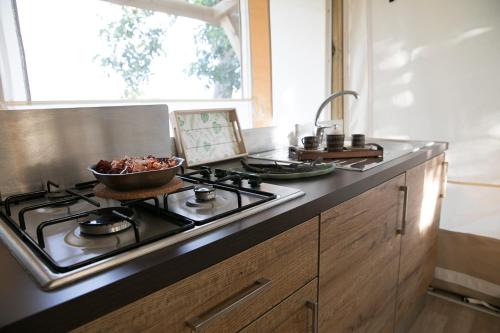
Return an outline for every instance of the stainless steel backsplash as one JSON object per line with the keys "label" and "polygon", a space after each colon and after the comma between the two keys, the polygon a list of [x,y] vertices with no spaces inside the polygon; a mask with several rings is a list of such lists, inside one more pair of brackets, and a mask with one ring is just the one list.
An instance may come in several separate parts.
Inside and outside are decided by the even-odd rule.
{"label": "stainless steel backsplash", "polygon": [[0,110],[0,192],[3,196],[14,193],[41,189],[48,179],[65,186],[94,179],[86,167],[102,159],[118,158],[124,155],[139,156],[151,154],[169,157],[172,153],[172,141],[170,137],[168,109],[167,105],[142,105],[140,106],[121,106],[9,111]]}

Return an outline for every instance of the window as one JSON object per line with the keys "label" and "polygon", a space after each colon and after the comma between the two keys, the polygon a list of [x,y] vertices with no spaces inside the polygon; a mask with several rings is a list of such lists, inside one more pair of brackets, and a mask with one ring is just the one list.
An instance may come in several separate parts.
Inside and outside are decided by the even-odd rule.
{"label": "window", "polygon": [[[241,44],[238,2],[233,1],[233,7],[221,14],[225,17],[215,21],[210,15],[220,0],[196,0],[186,4],[179,12],[191,10],[190,17],[175,15],[176,9],[166,6],[160,11],[124,6],[100,0],[17,0],[17,8],[32,101],[144,99],[185,99],[242,98]],[[206,21],[194,18],[207,17]]]}
{"label": "window", "polygon": [[[157,1],[129,0],[1,0],[0,5],[0,105],[10,108],[50,107],[60,105],[95,105],[125,103],[168,103],[170,110],[230,107],[237,109],[243,128],[272,125],[269,18],[269,0],[161,0]],[[257,55],[253,59],[250,50]]]}

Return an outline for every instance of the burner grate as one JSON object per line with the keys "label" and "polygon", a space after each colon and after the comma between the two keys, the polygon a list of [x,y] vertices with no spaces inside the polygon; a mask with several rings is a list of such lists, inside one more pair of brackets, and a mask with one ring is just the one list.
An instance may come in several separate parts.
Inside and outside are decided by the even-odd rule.
{"label": "burner grate", "polygon": [[[171,215],[178,218],[187,218],[183,214],[173,211],[168,199],[183,192],[194,190],[195,185],[209,185],[216,189],[236,194],[236,204],[234,208],[219,212],[213,215],[198,219],[193,218],[189,218],[198,225],[202,225],[246,210],[277,198],[276,194],[259,190],[255,188],[251,184],[258,186],[262,183],[255,179],[254,175],[245,175],[228,171],[223,174],[219,169],[215,169],[215,175],[209,166],[203,166],[198,170],[192,171],[180,174],[179,177],[185,181],[195,184],[180,189],[176,191],[163,196],[163,208]],[[243,195],[250,196],[257,199],[252,202],[244,204],[242,198]],[[243,187],[243,179],[248,179],[248,184],[253,187]],[[227,184],[228,180],[233,184]]]}
{"label": "burner grate", "polygon": [[[3,203],[3,209],[0,209],[0,216],[6,223],[19,237],[54,272],[63,273],[71,271],[111,257],[184,231],[194,227],[194,222],[183,218],[173,217],[160,207],[158,198],[147,198],[125,202],[113,201],[114,206],[84,211],[42,221],[36,227],[36,235],[32,236],[26,229],[26,213],[37,209],[78,202],[85,202],[98,208],[102,205],[95,197],[94,193],[78,193],[80,191],[92,188],[97,183],[93,181],[74,185],[71,189],[64,190],[69,196],[56,200],[50,200],[46,195],[59,186],[52,182],[48,183],[48,190],[32,192],[8,196]],[[111,210],[113,214],[131,225],[134,235],[133,243],[122,244],[118,243],[118,248],[109,250],[91,257],[76,261],[69,264],[56,260],[47,250],[47,238],[44,232],[48,227],[68,223],[72,225],[79,219],[87,219],[100,210]],[[141,237],[141,231],[139,227],[139,222],[135,216],[130,216],[121,212],[125,210],[137,211],[141,214],[153,217],[157,220],[166,223],[170,226],[162,229],[166,231],[153,234],[149,233],[146,237]],[[14,221],[12,206],[17,204],[26,204],[26,206],[21,206],[17,215],[18,222]],[[99,236],[93,235],[89,236],[83,235],[89,239],[94,238],[112,237],[107,235]]]}

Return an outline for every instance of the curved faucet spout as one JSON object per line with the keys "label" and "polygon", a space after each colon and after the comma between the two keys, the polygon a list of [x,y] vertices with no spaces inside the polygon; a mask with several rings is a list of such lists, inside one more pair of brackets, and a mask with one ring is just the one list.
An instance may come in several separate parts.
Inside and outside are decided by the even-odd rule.
{"label": "curved faucet spout", "polygon": [[318,125],[318,119],[322,111],[327,104],[334,99],[340,96],[347,95],[347,94],[352,95],[357,99],[359,98],[359,94],[355,91],[349,90],[345,90],[343,91],[339,91],[335,92],[329,96],[322,102],[317,111],[315,119],[315,126],[320,128],[323,127]]}
{"label": "curved faucet spout", "polygon": [[320,126],[318,123],[318,119],[322,111],[327,104],[337,97],[349,94],[354,96],[357,100],[359,98],[359,94],[357,92],[349,90],[344,90],[346,91],[338,91],[329,96],[322,102],[317,111],[314,124],[315,124],[316,128],[316,136],[320,145],[322,145],[324,140],[324,133],[326,128],[333,127],[331,126]]}

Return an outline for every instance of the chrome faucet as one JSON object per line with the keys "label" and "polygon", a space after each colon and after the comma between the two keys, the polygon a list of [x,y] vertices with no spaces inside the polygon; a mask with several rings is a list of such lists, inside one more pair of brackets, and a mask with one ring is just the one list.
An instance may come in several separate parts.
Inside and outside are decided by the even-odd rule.
{"label": "chrome faucet", "polygon": [[337,97],[349,94],[354,96],[357,100],[359,98],[359,94],[357,92],[349,90],[344,90],[346,91],[339,91],[335,92],[328,97],[322,102],[317,111],[315,118],[316,136],[320,145],[322,144],[324,137],[324,132],[326,128],[330,128],[335,126],[337,125],[330,125],[326,126],[318,124],[318,119],[322,111],[327,104]]}

